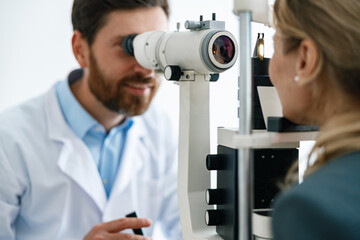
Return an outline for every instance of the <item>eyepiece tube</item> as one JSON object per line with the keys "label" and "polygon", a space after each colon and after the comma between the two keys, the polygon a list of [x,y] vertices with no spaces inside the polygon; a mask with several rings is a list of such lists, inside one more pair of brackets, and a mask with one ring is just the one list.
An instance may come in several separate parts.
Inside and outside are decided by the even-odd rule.
{"label": "eyepiece tube", "polygon": [[126,36],[122,42],[122,47],[127,54],[131,56],[134,56],[134,51],[133,42],[134,38],[138,35],[136,34],[131,34],[127,36]]}
{"label": "eyepiece tube", "polygon": [[[207,29],[205,30],[197,30],[181,32],[150,31],[139,34],[132,34],[124,38],[121,44],[125,53],[130,56],[134,56],[138,63],[143,67],[149,69],[160,69],[163,71],[168,67],[169,78],[173,72],[171,67],[178,66],[181,70],[193,71],[199,74],[215,74],[223,72],[233,66],[237,58],[238,52],[235,38],[230,32],[223,30],[218,30]],[[178,79],[178,75],[173,78]]]}

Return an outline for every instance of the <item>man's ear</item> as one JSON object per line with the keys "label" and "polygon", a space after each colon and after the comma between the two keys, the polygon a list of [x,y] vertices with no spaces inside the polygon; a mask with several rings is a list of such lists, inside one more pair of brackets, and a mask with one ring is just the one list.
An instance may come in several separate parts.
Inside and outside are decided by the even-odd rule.
{"label": "man's ear", "polygon": [[73,53],[76,59],[81,67],[84,68],[88,67],[89,52],[89,48],[88,44],[86,40],[78,30],[75,30],[72,37],[72,47]]}
{"label": "man's ear", "polygon": [[302,85],[309,83],[314,80],[312,76],[315,72],[318,64],[319,58],[318,48],[317,47],[313,41],[309,39],[304,39],[300,44],[298,51],[298,57],[296,65],[296,71],[297,75],[300,79],[298,83]]}

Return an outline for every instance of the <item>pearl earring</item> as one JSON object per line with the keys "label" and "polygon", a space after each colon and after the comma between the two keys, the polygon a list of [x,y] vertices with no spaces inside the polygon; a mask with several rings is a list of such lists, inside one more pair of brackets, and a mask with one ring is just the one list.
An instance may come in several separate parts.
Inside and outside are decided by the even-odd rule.
{"label": "pearl earring", "polygon": [[300,78],[297,74],[294,78],[295,83],[296,82],[299,82]]}

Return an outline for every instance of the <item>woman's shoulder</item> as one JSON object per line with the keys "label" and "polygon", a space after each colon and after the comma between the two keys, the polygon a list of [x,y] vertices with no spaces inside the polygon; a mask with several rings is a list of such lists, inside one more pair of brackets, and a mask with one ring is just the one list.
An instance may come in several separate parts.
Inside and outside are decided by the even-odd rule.
{"label": "woman's shoulder", "polygon": [[341,189],[351,189],[351,192],[360,192],[360,187],[355,187],[360,185],[360,176],[359,172],[360,168],[360,151],[350,152],[352,153],[345,154],[330,161],[312,174],[305,178],[303,183],[299,185],[299,190],[311,193],[312,190],[321,191],[329,191],[329,194],[332,194],[334,190],[341,191]]}
{"label": "woman's shoulder", "polygon": [[[324,239],[328,237],[327,239],[336,239],[335,235],[343,239],[357,239],[353,236],[360,237],[360,229],[356,226],[360,226],[360,209],[360,176],[359,172],[360,166],[360,152],[354,152],[340,157],[330,162],[306,178],[303,183],[292,188],[280,195],[275,202],[273,215],[275,236],[292,232],[300,234],[301,230],[305,233],[318,235],[320,238],[306,238],[309,239]],[[282,229],[281,226],[286,226],[287,229]],[[285,238],[275,238],[279,240]]]}
{"label": "woman's shoulder", "polygon": [[317,203],[323,206],[330,205],[339,204],[341,205],[347,202],[357,199],[357,204],[360,211],[360,208],[360,155],[360,151],[356,151],[339,157],[331,161],[304,179],[304,182],[290,189],[282,195],[290,198],[296,197],[300,197],[312,202]]}

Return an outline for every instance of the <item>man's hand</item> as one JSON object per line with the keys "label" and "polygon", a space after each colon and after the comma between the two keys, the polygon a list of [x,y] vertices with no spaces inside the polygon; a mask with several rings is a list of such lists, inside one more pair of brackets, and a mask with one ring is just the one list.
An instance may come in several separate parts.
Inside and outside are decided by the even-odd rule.
{"label": "man's hand", "polygon": [[129,240],[151,240],[151,238],[144,236],[126,233],[118,233],[121,231],[127,229],[137,229],[145,227],[149,227],[151,224],[151,220],[144,218],[121,218],[116,220],[99,224],[94,226],[89,233],[85,236],[84,240]]}

